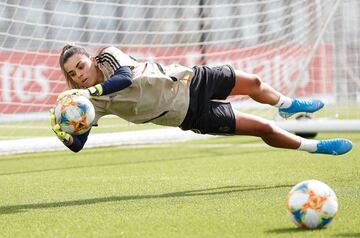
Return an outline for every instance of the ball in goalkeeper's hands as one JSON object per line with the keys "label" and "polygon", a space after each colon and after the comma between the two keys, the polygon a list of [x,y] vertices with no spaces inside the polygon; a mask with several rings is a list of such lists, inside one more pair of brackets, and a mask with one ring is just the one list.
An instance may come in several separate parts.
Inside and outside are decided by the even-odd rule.
{"label": "ball in goalkeeper's hands", "polygon": [[61,130],[72,135],[80,135],[90,130],[95,118],[95,111],[94,107],[89,99],[83,96],[75,95],[68,95],[63,97],[57,102],[54,110],[55,118],[55,123],[60,125]]}

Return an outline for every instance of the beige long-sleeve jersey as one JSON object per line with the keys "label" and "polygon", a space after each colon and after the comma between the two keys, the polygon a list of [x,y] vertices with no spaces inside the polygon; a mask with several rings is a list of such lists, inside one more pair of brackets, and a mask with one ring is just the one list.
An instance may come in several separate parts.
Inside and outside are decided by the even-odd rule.
{"label": "beige long-sleeve jersey", "polygon": [[150,122],[156,124],[170,126],[179,126],[185,118],[189,105],[189,87],[194,74],[192,69],[187,67],[175,64],[164,66],[156,63],[148,62],[144,62],[140,63],[134,60],[119,49],[115,47],[109,47],[102,50],[96,58],[97,63],[104,76],[105,80],[109,79],[119,67],[124,66],[130,67],[132,71],[132,84],[128,87],[115,93],[93,98],[91,100],[96,110],[96,123],[102,116],[112,114],[134,123],[143,123]]}

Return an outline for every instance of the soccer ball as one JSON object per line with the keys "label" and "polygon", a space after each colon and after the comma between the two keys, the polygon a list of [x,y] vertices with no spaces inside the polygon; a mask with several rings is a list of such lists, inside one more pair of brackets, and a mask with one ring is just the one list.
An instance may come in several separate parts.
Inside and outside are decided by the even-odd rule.
{"label": "soccer ball", "polygon": [[84,133],[88,131],[91,127],[95,117],[95,111],[94,107],[90,101],[90,100],[83,96],[72,95],[68,95],[60,99],[57,103],[54,110],[55,118],[55,123],[59,124],[61,129],[62,130],[72,135],[79,135]]}
{"label": "soccer ball", "polygon": [[335,216],[338,209],[338,204],[336,195],[332,189],[329,186],[322,182],[317,180],[308,180],[299,183],[293,187],[289,193],[287,202],[287,206],[288,214],[295,225],[302,228],[306,228],[310,229],[319,228],[323,227],[329,224]]}

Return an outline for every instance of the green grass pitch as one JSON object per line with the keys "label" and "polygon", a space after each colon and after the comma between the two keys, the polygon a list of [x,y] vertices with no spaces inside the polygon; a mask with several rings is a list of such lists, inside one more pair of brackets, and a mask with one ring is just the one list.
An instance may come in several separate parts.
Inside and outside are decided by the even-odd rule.
{"label": "green grass pitch", "polygon": [[[320,134],[319,138],[342,136],[353,140],[354,148],[349,154],[342,156],[315,155],[303,152],[270,148],[257,139],[248,137],[224,137],[194,142],[147,146],[88,149],[76,154],[69,152],[61,152],[0,156],[0,237],[188,237],[360,237],[360,134]],[[287,216],[285,206],[287,195],[293,185],[306,179],[318,179],[332,187],[338,196],[339,206],[338,214],[328,228],[316,230],[302,230],[295,227]]]}

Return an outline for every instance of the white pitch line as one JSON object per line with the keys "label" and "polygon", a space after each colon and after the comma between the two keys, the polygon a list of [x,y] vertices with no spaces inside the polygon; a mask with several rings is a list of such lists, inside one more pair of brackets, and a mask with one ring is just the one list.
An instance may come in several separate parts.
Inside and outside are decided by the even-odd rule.
{"label": "white pitch line", "polygon": [[[216,136],[196,134],[190,131],[183,131],[178,128],[164,128],[158,129],[111,133],[94,134],[90,135],[85,147],[86,148],[93,148],[114,146],[139,147],[163,147],[178,146],[180,145],[171,144],[171,142],[181,142],[204,139],[215,138]],[[0,141],[0,155],[24,153],[30,153],[52,151],[62,151],[69,150],[54,136],[47,136],[49,137],[21,138],[22,139],[6,140]],[[216,148],[229,147],[239,147],[243,148],[248,147],[256,147],[260,148],[265,147],[270,147],[264,143],[243,143],[235,144],[231,143],[219,144],[203,144],[183,144],[180,146],[211,148],[218,147]],[[352,146],[359,146],[357,143]]]}
{"label": "white pitch line", "polygon": [[[226,143],[224,144],[220,143],[218,144],[181,144],[180,147],[193,148],[227,148],[231,147],[244,148],[250,148],[248,147],[255,148],[264,148],[266,147],[271,148],[271,147],[264,143],[244,143],[234,144]],[[172,144],[168,143],[166,144],[146,144],[132,145],[121,147],[124,148],[170,148],[172,147],[177,148],[180,146],[177,144]]]}
{"label": "white pitch line", "polygon": [[[157,129],[138,131],[111,133],[94,134],[90,135],[84,148],[90,148],[114,146],[129,146],[145,144],[154,144],[174,142],[179,142],[204,139],[210,138],[215,136],[197,134],[190,131],[183,131],[178,128],[166,128],[162,129]],[[60,151],[69,150],[54,136],[50,136],[48,137],[38,137],[26,139],[24,138],[20,139],[0,141],[0,155],[10,154],[27,153],[54,151]]]}

